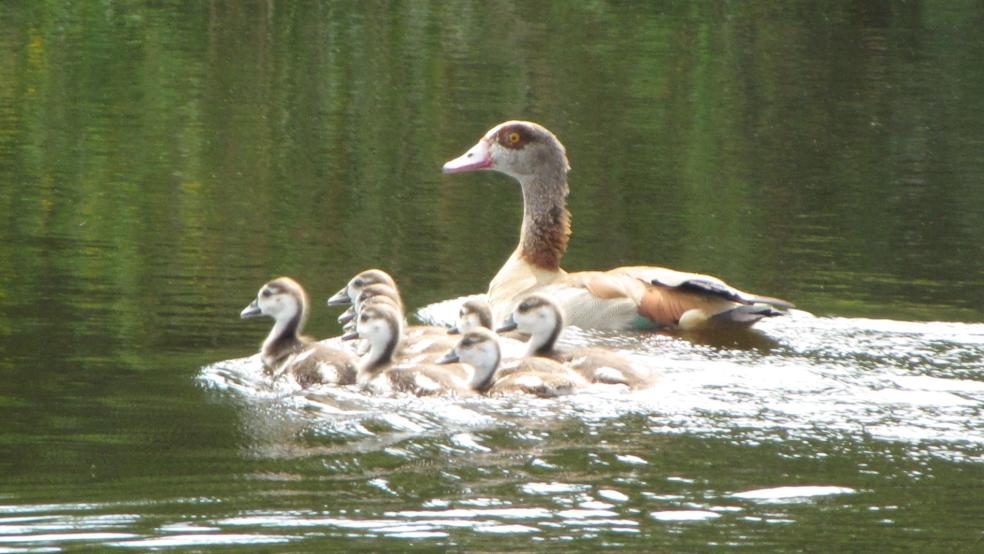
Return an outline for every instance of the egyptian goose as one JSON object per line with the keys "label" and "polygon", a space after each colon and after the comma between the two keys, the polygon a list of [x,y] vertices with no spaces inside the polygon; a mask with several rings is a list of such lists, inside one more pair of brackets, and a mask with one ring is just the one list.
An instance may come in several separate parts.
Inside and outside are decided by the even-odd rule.
{"label": "egyptian goose", "polygon": [[396,355],[402,348],[402,314],[386,302],[364,306],[356,321],[356,336],[367,341],[370,348],[359,362],[356,382],[375,393],[405,392],[420,396],[439,395],[468,395],[484,388],[492,372],[484,372],[465,364],[436,365],[428,363],[415,363],[399,360]]}
{"label": "egyptian goose", "polygon": [[331,348],[301,334],[308,315],[308,302],[306,293],[299,283],[288,277],[280,277],[263,285],[256,297],[239,315],[244,319],[265,315],[275,319],[274,326],[263,343],[260,352],[262,361],[267,372],[275,378],[290,374],[302,387],[320,383],[345,385],[355,383],[357,360],[355,355],[345,350]]}
{"label": "egyptian goose", "polygon": [[560,260],[566,249],[570,233],[570,215],[566,207],[568,162],[564,147],[552,133],[535,122],[507,121],[492,128],[470,150],[442,166],[445,174],[482,170],[494,170],[518,179],[523,192],[524,212],[518,247],[490,283],[487,295],[497,322],[505,319],[520,299],[533,292],[548,292],[562,307],[570,324],[584,328],[633,329],[649,328],[691,330],[717,326],[748,326],[763,318],[783,314],[775,308],[789,308],[793,305],[781,299],[748,293],[734,288],[715,277],[650,266],[622,267],[610,270],[567,273],[560,266]]}
{"label": "egyptian goose", "polygon": [[478,389],[490,395],[529,394],[541,397],[554,397],[572,393],[588,385],[581,375],[550,359],[534,357],[517,359],[500,364],[501,354],[498,338],[495,333],[483,327],[479,327],[464,333],[454,348],[436,363],[463,362],[474,368],[482,375],[488,375],[492,377],[484,389]]}
{"label": "egyptian goose", "polygon": [[638,367],[622,356],[610,350],[596,347],[581,347],[565,350],[556,347],[556,342],[564,326],[564,318],[560,308],[545,295],[535,294],[526,297],[518,304],[513,312],[498,328],[498,333],[516,330],[529,335],[527,356],[539,356],[561,362],[579,373],[589,382],[595,383],[624,385],[634,389],[648,388],[654,384],[655,377],[650,369]]}

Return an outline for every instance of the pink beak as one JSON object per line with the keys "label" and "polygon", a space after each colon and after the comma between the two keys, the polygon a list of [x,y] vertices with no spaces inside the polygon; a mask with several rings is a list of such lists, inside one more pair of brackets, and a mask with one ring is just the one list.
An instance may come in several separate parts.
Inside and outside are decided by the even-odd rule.
{"label": "pink beak", "polygon": [[443,173],[450,174],[487,169],[491,168],[492,164],[490,145],[487,139],[483,138],[474,146],[461,156],[445,163],[443,167]]}

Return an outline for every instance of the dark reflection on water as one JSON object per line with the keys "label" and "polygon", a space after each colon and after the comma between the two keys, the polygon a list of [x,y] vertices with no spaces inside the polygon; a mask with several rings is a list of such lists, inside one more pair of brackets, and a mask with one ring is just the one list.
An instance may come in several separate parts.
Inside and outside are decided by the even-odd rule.
{"label": "dark reflection on water", "polygon": [[[561,2],[455,2],[48,4],[14,1],[0,19],[0,311],[0,549],[254,545],[328,549],[340,542],[367,549],[651,548],[689,551],[709,544],[760,549],[972,549],[980,544],[982,344],[984,181],[984,44],[978,39],[984,12],[974,4],[916,2],[845,4]],[[482,290],[516,242],[521,206],[516,184],[497,174],[440,176],[439,166],[507,117],[537,119],[557,133],[570,153],[574,236],[564,265],[577,269],[649,262],[720,275],[737,286],[792,299],[808,313],[768,323],[751,341],[683,340],[657,335],[572,334],[573,340],[611,344],[666,372],[666,382],[648,394],[594,394],[564,402],[371,400],[352,390],[303,395],[249,380],[248,365],[209,366],[254,352],[265,329],[236,317],[260,284],[276,273],[293,275],[319,303],[358,269],[379,265],[397,275],[412,308]],[[319,337],[338,334],[335,314],[317,306],[308,329]],[[423,315],[446,321],[440,306]]]}

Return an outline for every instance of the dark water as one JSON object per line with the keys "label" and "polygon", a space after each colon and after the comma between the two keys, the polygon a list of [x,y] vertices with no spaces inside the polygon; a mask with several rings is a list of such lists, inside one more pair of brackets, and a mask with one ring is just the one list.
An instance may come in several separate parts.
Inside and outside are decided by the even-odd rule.
{"label": "dark water", "polygon": [[[787,550],[975,551],[984,547],[984,187],[984,10],[975,2],[836,3],[426,2],[242,3],[7,2],[0,12],[0,278],[0,551],[236,547],[333,550]],[[433,303],[482,291],[515,244],[521,205],[516,183],[491,173],[445,177],[438,170],[493,125],[511,117],[536,120],[557,133],[570,154],[574,237],[564,263],[571,270],[648,262],[720,275],[736,286],[793,300],[801,310],[762,325],[755,345],[720,346],[657,335],[570,333],[567,341],[615,346],[663,374],[659,388],[639,393],[596,392],[556,401],[381,399],[342,389],[297,393],[256,382],[252,355],[267,328],[236,316],[264,281],[280,273],[295,276],[319,303],[361,268],[380,265],[398,277],[409,305],[430,321],[448,321],[451,305]],[[318,306],[308,326],[312,335],[336,336],[335,313]]]}

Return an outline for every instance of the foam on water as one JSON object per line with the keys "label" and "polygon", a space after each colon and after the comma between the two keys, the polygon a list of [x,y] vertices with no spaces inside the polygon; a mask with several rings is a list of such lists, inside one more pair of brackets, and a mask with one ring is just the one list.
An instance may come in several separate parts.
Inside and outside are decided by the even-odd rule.
{"label": "foam on water", "polygon": [[[252,439],[251,451],[260,458],[331,458],[325,466],[362,483],[358,491],[402,501],[408,488],[400,470],[365,473],[357,460],[365,456],[384,457],[399,469],[415,463],[434,464],[444,483],[452,482],[473,493],[419,498],[419,490],[408,497],[415,508],[338,512],[258,511],[193,522],[202,527],[162,527],[160,537],[118,538],[117,546],[211,545],[208,537],[226,535],[233,544],[257,544],[304,529],[304,534],[443,541],[464,530],[483,535],[518,535],[531,541],[596,536],[600,533],[633,536],[649,525],[682,529],[725,522],[729,525],[789,524],[797,520],[794,510],[838,498],[862,497],[865,491],[838,483],[757,482],[728,490],[706,490],[698,476],[669,474],[654,484],[651,473],[666,464],[661,452],[622,451],[605,437],[616,436],[628,420],[634,433],[723,439],[734,445],[782,444],[786,457],[822,460],[843,444],[884,444],[884,449],[871,456],[900,456],[916,464],[928,458],[965,463],[984,463],[984,325],[817,317],[796,310],[788,316],[762,322],[751,336],[724,343],[689,336],[689,340],[658,333],[626,333],[565,329],[560,341],[567,346],[596,345],[614,349],[660,375],[657,385],[641,392],[600,385],[557,400],[521,397],[424,398],[370,395],[354,387],[317,387],[305,390],[286,382],[269,383],[256,356],[220,362],[201,369],[201,384],[245,406],[242,428]],[[606,477],[595,485],[589,475],[569,475],[565,459],[555,453],[574,446],[590,467],[602,468]],[[447,325],[455,318],[461,298],[425,307],[417,316],[426,323]],[[43,520],[16,524],[45,528],[59,523]],[[648,476],[645,484],[634,477],[638,472]],[[319,441],[300,441],[302,436],[317,436]],[[787,444],[809,445],[790,451]],[[263,532],[278,527],[284,535]],[[920,478],[917,469],[905,478]]]}
{"label": "foam on water", "polygon": [[[235,394],[258,409],[266,408],[281,415],[275,420],[286,426],[306,425],[330,435],[358,440],[389,434],[451,437],[450,448],[487,452],[470,430],[538,426],[552,419],[573,417],[589,423],[632,414],[649,416],[656,431],[677,434],[723,434],[739,429],[782,430],[797,436],[862,435],[911,444],[929,441],[948,445],[936,454],[952,457],[965,453],[975,457],[984,443],[984,426],[980,425],[984,393],[984,325],[976,324],[815,317],[795,310],[790,315],[761,322],[753,335],[752,348],[735,348],[654,333],[624,333],[565,329],[560,342],[570,346],[596,345],[616,349],[639,364],[653,369],[660,374],[658,385],[648,390],[631,392],[601,385],[561,399],[509,398],[438,398],[372,397],[352,387],[317,387],[304,391],[282,379],[273,384],[264,376],[257,356],[221,362],[203,368],[199,378],[207,387]],[[425,324],[450,325],[464,297],[427,306],[416,313]],[[621,463],[646,463],[629,455]]]}

